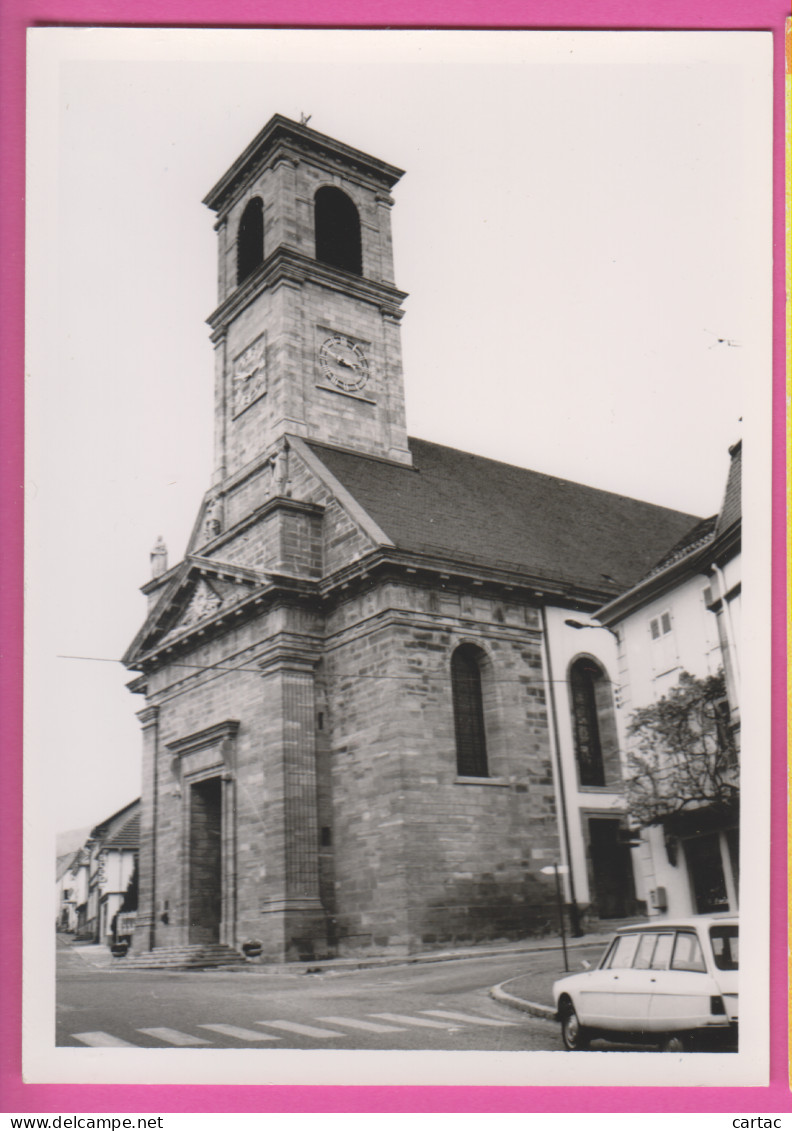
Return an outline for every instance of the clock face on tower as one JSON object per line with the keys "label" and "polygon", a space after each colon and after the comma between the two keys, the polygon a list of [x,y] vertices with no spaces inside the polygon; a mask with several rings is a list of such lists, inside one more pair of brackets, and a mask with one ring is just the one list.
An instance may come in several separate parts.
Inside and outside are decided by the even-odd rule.
{"label": "clock face on tower", "polygon": [[266,347],[265,338],[263,335],[252,343],[235,359],[233,369],[233,411],[235,416],[244,411],[249,405],[266,391]]}
{"label": "clock face on tower", "polygon": [[336,334],[324,340],[319,349],[319,365],[323,377],[339,389],[345,391],[358,391],[366,385],[369,377],[369,367],[367,358],[361,346],[344,335]]}

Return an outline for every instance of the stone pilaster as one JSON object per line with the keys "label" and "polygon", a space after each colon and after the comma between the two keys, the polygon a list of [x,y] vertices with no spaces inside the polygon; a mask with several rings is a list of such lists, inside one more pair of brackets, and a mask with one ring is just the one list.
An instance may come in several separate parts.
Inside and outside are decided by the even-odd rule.
{"label": "stone pilaster", "polygon": [[276,642],[260,665],[268,685],[266,693],[270,702],[279,706],[279,727],[271,734],[265,774],[280,778],[278,793],[282,792],[282,858],[262,902],[264,925],[269,947],[282,946],[286,958],[324,951],[326,944],[326,916],[319,897],[319,880],[315,721],[314,669],[318,658],[310,643],[298,637],[284,636]]}
{"label": "stone pilaster", "polygon": [[139,851],[139,893],[135,932],[133,938],[133,951],[137,953],[148,951],[156,945],[156,857],[158,773],[158,727],[159,707],[151,705],[137,713],[143,732],[141,819]]}
{"label": "stone pilaster", "polygon": [[222,776],[222,877],[221,942],[234,947],[237,942],[237,858],[236,835],[236,781],[233,773],[226,769]]}
{"label": "stone pilaster", "polygon": [[318,834],[316,808],[315,725],[314,670],[301,670],[297,665],[282,668],[281,675],[284,727],[284,808],[286,839],[286,899],[318,901]]}

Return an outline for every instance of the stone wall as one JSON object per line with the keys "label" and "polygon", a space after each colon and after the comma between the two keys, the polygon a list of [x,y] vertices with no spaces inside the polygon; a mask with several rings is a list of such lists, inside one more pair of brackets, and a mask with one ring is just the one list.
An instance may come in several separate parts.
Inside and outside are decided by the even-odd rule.
{"label": "stone wall", "polygon": [[[465,595],[388,582],[345,603],[329,616],[326,658],[329,712],[338,944],[342,954],[368,948],[414,950],[429,945],[525,935],[551,929],[555,892],[539,870],[559,853],[536,610],[512,606],[508,625],[495,619],[494,602],[480,596],[466,618],[428,610],[458,604]],[[485,723],[491,776],[484,779],[460,778],[457,774],[450,673],[451,653],[461,642],[475,642],[489,655],[490,667]]]}
{"label": "stone wall", "polygon": [[[233,808],[224,808],[224,852],[225,918],[223,941],[261,940],[268,959],[378,950],[405,953],[430,946],[541,933],[552,926],[554,891],[539,869],[559,855],[537,612],[516,602],[506,607],[494,597],[385,577],[328,608],[326,615],[284,603],[199,649],[150,678],[149,695],[158,712],[156,940],[158,945],[188,940],[190,784],[212,774],[233,779]],[[487,654],[484,689],[489,778],[458,777],[449,666],[455,646],[474,642]],[[239,723],[232,737],[192,750],[198,736],[227,719]]]}

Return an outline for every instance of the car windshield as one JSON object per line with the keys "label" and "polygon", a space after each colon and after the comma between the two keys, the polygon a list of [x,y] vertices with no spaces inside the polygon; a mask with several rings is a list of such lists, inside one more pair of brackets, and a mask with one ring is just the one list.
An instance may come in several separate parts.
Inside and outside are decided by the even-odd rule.
{"label": "car windshield", "polygon": [[709,932],[714,960],[718,970],[737,970],[739,966],[739,930],[736,924],[711,926]]}

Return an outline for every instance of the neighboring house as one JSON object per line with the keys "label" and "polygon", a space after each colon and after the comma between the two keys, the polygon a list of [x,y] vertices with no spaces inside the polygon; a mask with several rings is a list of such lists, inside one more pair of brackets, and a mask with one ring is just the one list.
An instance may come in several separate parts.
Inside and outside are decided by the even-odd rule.
{"label": "neighboring house", "polygon": [[56,923],[59,930],[74,932],[77,928],[77,902],[84,902],[85,897],[80,898],[82,889],[78,879],[79,869],[78,862],[81,850],[90,831],[89,827],[60,831],[56,836]]}
{"label": "neighboring house", "polygon": [[74,931],[76,924],[76,907],[74,903],[74,889],[72,884],[71,867],[76,853],[73,851],[56,858],[56,929],[62,931]]}
{"label": "neighboring house", "polygon": [[[599,610],[596,617],[619,634],[620,717],[625,748],[635,747],[628,728],[636,710],[656,702],[678,685],[682,672],[701,678],[724,672],[726,697],[717,706],[721,725],[718,734],[728,787],[738,787],[740,736],[739,688],[740,675],[741,529],[741,445],[738,441],[730,450],[731,461],[723,504],[719,515],[696,524],[637,584]],[[698,804],[642,829],[638,872],[639,896],[648,901],[650,913],[679,915],[738,909],[738,805]]]}
{"label": "neighboring house", "polygon": [[[429,946],[544,933],[556,927],[555,888],[547,865],[564,863],[567,898],[592,920],[625,918],[637,911],[614,718],[615,649],[607,631],[573,627],[636,582],[693,523],[695,517],[406,436],[400,341],[403,294],[394,284],[390,213],[400,169],[276,115],[209,193],[205,201],[217,215],[220,303],[209,319],[216,352],[215,470],[182,561],[169,569],[161,541],[153,550],[147,619],[123,659],[138,674],[129,688],[144,697],[139,912],[133,947],[259,941],[268,960],[373,950],[405,953]],[[507,411],[482,380],[483,412]]]}
{"label": "neighboring house", "polygon": [[87,934],[94,942],[110,943],[112,936],[113,918],[120,909],[135,868],[139,847],[140,823],[140,800],[137,799],[93,828],[83,851],[87,857],[88,865],[87,903],[85,923],[81,933]]}
{"label": "neighboring house", "polygon": [[64,887],[68,887],[69,894],[68,899],[69,929],[82,938],[88,934],[88,901],[90,858],[90,850],[87,843],[74,853],[68,873],[68,884],[64,876]]}

